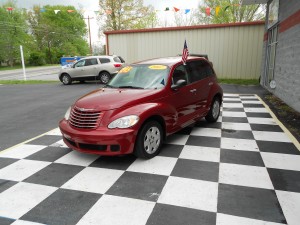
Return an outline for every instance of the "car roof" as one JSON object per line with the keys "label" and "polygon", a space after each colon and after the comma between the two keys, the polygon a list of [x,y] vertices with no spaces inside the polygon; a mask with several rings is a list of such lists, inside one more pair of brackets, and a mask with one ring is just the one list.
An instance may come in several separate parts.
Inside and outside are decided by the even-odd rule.
{"label": "car roof", "polygon": [[106,58],[117,57],[119,56],[113,55],[101,55],[97,56],[90,56],[84,57],[81,59],[85,59],[98,58]]}
{"label": "car roof", "polygon": [[[146,60],[145,60],[138,62],[132,64],[160,64],[170,66],[174,65],[182,61],[182,57],[180,56],[175,56],[171,57],[165,57],[157,58]],[[188,56],[188,61],[192,59],[202,59],[207,60],[204,57]]]}

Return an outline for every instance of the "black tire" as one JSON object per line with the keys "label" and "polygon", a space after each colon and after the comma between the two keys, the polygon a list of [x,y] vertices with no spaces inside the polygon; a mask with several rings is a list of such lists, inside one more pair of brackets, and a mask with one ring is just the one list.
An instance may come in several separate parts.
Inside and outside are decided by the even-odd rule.
{"label": "black tire", "polygon": [[159,122],[152,120],[154,121],[150,121],[143,125],[138,134],[135,146],[134,155],[140,158],[149,159],[154,157],[160,152],[163,140],[163,131],[162,127]]}
{"label": "black tire", "polygon": [[208,122],[216,122],[218,120],[220,113],[221,101],[219,97],[214,97],[213,101],[212,101],[210,109],[208,113],[205,117],[205,118],[207,121]]}
{"label": "black tire", "polygon": [[71,77],[67,74],[63,74],[61,77],[61,82],[65,85],[69,85],[73,82],[72,81]]}
{"label": "black tire", "polygon": [[101,83],[106,84],[108,83],[111,77],[111,75],[107,72],[102,72],[99,74],[99,78],[101,82]]}

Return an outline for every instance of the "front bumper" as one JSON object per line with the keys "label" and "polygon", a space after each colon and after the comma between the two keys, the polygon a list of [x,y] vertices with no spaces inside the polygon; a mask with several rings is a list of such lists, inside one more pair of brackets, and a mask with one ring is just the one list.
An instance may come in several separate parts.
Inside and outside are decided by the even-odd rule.
{"label": "front bumper", "polygon": [[129,154],[133,152],[135,140],[137,135],[137,131],[133,129],[109,129],[106,127],[99,127],[96,129],[91,130],[85,129],[80,129],[74,128],[65,120],[60,120],[59,127],[63,136],[63,139],[66,145],[72,149],[82,152],[101,155],[116,155]]}

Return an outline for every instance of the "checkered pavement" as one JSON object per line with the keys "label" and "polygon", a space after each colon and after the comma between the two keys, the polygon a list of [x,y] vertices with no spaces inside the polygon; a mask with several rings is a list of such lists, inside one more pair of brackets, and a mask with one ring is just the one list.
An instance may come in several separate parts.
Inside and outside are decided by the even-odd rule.
{"label": "checkered pavement", "polygon": [[120,224],[129,225],[218,224],[223,225],[270,225],[281,224],[300,225],[300,152],[255,95],[244,95],[224,94],[222,113],[217,123],[209,124],[203,120],[169,137],[164,145],[161,154],[150,160],[137,159],[132,155],[117,157],[102,157],[72,151],[65,146],[58,129],[29,142],[0,153],[0,224],[27,225],[49,224],[54,225],[74,224],[83,225],[116,225]]}

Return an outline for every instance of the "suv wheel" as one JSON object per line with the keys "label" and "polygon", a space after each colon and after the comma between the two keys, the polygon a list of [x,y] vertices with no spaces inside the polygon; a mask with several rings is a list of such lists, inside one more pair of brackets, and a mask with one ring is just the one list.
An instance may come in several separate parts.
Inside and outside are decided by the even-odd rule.
{"label": "suv wheel", "polygon": [[141,128],[137,137],[134,153],[137,157],[141,158],[148,159],[155,157],[159,152],[161,148],[163,139],[163,130],[161,125],[156,121],[149,121]]}
{"label": "suv wheel", "polygon": [[61,80],[64,85],[68,85],[72,83],[71,77],[67,74],[63,74],[61,78]]}
{"label": "suv wheel", "polygon": [[101,72],[99,76],[100,77],[100,81],[104,84],[107,84],[109,82],[110,78],[110,74],[107,72]]}
{"label": "suv wheel", "polygon": [[220,112],[221,101],[220,100],[218,97],[214,97],[214,98],[212,102],[211,107],[208,113],[205,118],[208,122],[216,122],[218,119]]}

